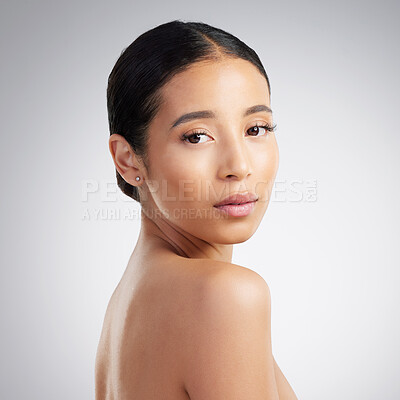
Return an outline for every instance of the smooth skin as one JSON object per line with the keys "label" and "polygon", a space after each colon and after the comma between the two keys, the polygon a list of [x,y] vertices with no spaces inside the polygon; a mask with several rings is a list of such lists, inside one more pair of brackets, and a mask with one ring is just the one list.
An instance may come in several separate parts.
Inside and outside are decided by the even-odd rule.
{"label": "smooth skin", "polygon": [[[252,129],[255,125],[273,124],[272,112],[262,111],[243,116],[247,109],[256,105],[270,106],[270,99],[266,80],[251,62],[221,56],[219,61],[197,63],[172,78],[162,89],[162,104],[149,129],[148,170],[120,134],[110,135],[109,147],[117,170],[128,183],[139,187],[142,201],[140,235],[122,279],[112,295],[105,317],[96,359],[96,400],[126,399],[259,400],[298,400],[273,357],[271,339],[271,301],[269,287],[263,278],[251,269],[232,263],[233,244],[247,241],[257,229],[266,211],[279,163],[279,154],[275,134],[262,128]],[[226,217],[212,206],[231,193],[251,191],[259,196],[253,211],[245,217]],[[195,119],[170,127],[182,114],[211,110],[215,117]],[[182,140],[182,134],[191,134],[195,130],[204,133],[191,140]]]}

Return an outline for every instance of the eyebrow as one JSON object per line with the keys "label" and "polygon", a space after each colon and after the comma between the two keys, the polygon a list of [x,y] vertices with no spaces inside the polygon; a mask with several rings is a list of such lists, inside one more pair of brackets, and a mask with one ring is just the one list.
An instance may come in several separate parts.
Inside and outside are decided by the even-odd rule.
{"label": "eyebrow", "polygon": [[[204,110],[202,111],[196,111],[184,114],[174,121],[170,128],[170,130],[175,127],[179,125],[196,119],[207,118],[214,118],[217,116],[210,110]],[[265,105],[257,105],[249,107],[243,114],[243,118],[254,113],[265,111],[272,114],[271,108]]]}

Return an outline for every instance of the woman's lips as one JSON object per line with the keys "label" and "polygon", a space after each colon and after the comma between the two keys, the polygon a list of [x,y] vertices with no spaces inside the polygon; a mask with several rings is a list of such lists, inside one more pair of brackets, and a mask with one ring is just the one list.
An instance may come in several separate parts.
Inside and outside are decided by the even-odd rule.
{"label": "woman's lips", "polygon": [[237,217],[250,215],[249,214],[251,213],[255,206],[256,201],[245,202],[247,203],[237,204],[230,204],[218,206],[214,206],[214,207],[231,216]]}
{"label": "woman's lips", "polygon": [[227,197],[220,202],[216,204],[215,205],[215,206],[230,205],[234,205],[246,203],[258,200],[258,196],[255,194],[250,192],[246,192],[242,193],[238,192]]}

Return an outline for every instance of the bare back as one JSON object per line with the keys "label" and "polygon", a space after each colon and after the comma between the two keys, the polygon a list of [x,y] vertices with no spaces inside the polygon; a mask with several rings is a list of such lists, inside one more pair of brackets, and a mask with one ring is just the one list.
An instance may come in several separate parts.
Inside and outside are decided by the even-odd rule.
{"label": "bare back", "polygon": [[179,335],[187,318],[188,306],[185,301],[190,295],[188,276],[185,272],[184,265],[180,268],[169,265],[165,261],[163,266],[140,266],[132,265],[131,272],[127,270],[111,299],[105,317],[96,360],[96,400],[111,400],[125,398],[125,393],[135,394],[135,398],[146,399],[184,400],[189,399],[181,379],[179,356],[182,352]]}
{"label": "bare back", "polygon": [[[164,256],[162,265],[156,266],[153,257],[151,266],[142,261],[142,265],[136,265],[133,258],[111,299],[106,313],[96,359],[96,400],[111,400],[124,399],[134,395],[136,399],[157,400],[186,400],[190,398],[185,389],[183,378],[184,374],[183,370],[185,350],[185,332],[196,314],[195,304],[192,300],[201,289],[202,282],[212,274],[218,273],[226,267],[226,263],[216,263],[208,260],[177,258],[166,260]],[[290,386],[277,366],[275,372],[279,393],[291,393]],[[293,392],[293,397],[283,397],[296,400]],[[245,268],[231,265],[235,268]]]}

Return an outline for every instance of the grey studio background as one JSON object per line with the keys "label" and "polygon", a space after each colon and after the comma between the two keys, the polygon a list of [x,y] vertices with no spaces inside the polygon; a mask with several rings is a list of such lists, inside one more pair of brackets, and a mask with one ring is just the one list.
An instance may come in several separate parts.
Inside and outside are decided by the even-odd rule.
{"label": "grey studio background", "polygon": [[249,241],[235,246],[233,261],[259,272],[269,284],[272,296],[272,339],[274,356],[300,400],[395,400],[400,398],[399,326],[399,143],[399,3],[394,1],[277,2],[261,1],[145,2],[123,1],[2,1],[0,14],[1,44],[1,292],[0,399],[94,399],[94,359],[107,303],[124,270],[139,233],[138,206],[117,191],[114,168],[109,150],[105,92],[108,75],[122,50],[144,31],[172,19],[194,20],[209,23],[233,33],[257,51],[270,78],[280,160],[274,195],[258,231]]}

